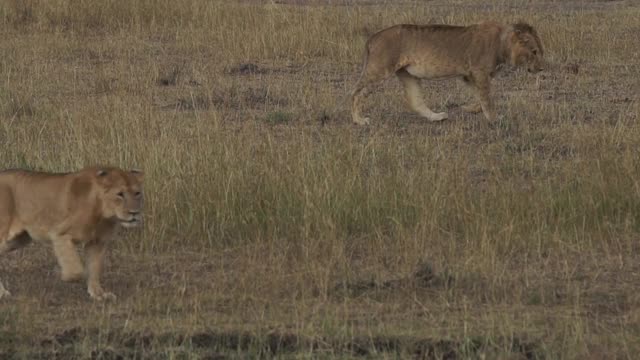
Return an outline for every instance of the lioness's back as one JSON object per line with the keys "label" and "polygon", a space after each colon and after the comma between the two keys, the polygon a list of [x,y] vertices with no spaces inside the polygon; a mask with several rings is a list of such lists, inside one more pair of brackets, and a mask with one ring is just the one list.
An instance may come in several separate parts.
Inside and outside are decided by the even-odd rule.
{"label": "lioness's back", "polygon": [[23,191],[30,192],[37,191],[41,189],[48,190],[52,190],[52,184],[57,183],[62,179],[71,173],[51,173],[36,171],[17,169],[8,169],[0,172],[0,184],[3,184],[12,188],[14,193]]}

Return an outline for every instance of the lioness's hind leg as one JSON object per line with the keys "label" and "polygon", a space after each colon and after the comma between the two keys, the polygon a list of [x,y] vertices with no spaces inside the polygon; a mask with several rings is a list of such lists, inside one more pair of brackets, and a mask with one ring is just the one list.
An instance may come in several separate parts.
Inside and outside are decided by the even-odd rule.
{"label": "lioness's hind leg", "polygon": [[[0,255],[20,248],[25,246],[30,243],[32,239],[27,232],[23,231],[16,235],[12,235],[8,230],[2,231],[4,235],[0,235]],[[10,295],[9,290],[8,292],[0,280],[0,299]],[[8,228],[8,226],[4,226],[4,228]]]}
{"label": "lioness's hind leg", "polygon": [[[7,235],[0,237],[0,254],[3,254],[9,251],[10,251],[10,249],[8,241],[4,238]],[[1,280],[0,282],[0,299],[4,298],[2,297],[7,297],[11,295],[9,291],[5,288]]]}
{"label": "lioness's hind leg", "polygon": [[[27,232],[20,229],[11,231],[11,224],[12,220],[9,212],[7,212],[6,209],[0,209],[0,234],[0,255],[1,255],[20,248],[31,242],[31,239]],[[4,286],[0,280],[0,299],[10,295],[9,291]]]}
{"label": "lioness's hind leg", "polygon": [[358,82],[355,87],[352,93],[352,118],[353,122],[359,125],[370,125],[370,117],[362,117],[360,113],[361,106],[360,101],[364,98],[369,95],[372,86],[388,77],[388,74],[380,74],[372,76],[364,74],[362,78]]}
{"label": "lioness's hind leg", "polygon": [[367,117],[362,117],[360,113],[361,106],[360,101],[369,94],[372,86],[391,76],[394,72],[394,65],[386,61],[381,61],[375,58],[371,61],[367,52],[365,56],[362,73],[354,88],[351,95],[352,99],[352,119],[354,123],[361,125],[368,125],[371,120]]}
{"label": "lioness's hind leg", "polygon": [[440,121],[448,118],[448,114],[446,112],[438,113],[433,112],[424,102],[420,88],[420,80],[406,71],[406,70],[402,69],[395,73],[404,85],[405,95],[411,109],[431,121]]}
{"label": "lioness's hind leg", "polygon": [[361,107],[360,102],[362,98],[366,96],[366,85],[360,80],[356,85],[351,95],[352,101],[352,121],[359,125],[367,125],[371,122],[369,118],[363,118],[360,113],[360,109]]}
{"label": "lioness's hind leg", "polygon": [[[2,210],[6,209],[0,208],[0,255],[1,255],[11,250],[8,242],[9,228],[11,219],[8,212]],[[0,279],[0,299],[1,299],[10,295],[9,291],[5,287]]]}
{"label": "lioness's hind leg", "polygon": [[8,239],[0,243],[0,254],[16,250],[21,248],[29,244],[32,240],[28,233],[25,231],[23,231],[18,234],[12,236]]}

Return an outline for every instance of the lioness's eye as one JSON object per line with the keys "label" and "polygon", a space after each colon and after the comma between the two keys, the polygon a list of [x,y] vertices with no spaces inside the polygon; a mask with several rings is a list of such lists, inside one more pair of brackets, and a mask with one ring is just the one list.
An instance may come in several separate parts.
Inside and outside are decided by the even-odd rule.
{"label": "lioness's eye", "polygon": [[135,192],[134,195],[136,197],[140,197],[141,196],[141,192]]}
{"label": "lioness's eye", "polygon": [[118,194],[117,192],[117,196],[121,198],[124,198],[124,193],[123,192],[119,192]]}

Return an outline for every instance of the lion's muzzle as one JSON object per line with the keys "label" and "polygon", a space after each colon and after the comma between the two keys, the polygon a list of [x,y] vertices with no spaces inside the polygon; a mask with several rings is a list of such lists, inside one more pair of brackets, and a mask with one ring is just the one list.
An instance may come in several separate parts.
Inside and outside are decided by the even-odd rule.
{"label": "lion's muzzle", "polygon": [[129,211],[129,215],[131,216],[125,219],[121,218],[119,220],[121,225],[125,228],[132,228],[140,226],[142,223],[142,214],[138,211]]}

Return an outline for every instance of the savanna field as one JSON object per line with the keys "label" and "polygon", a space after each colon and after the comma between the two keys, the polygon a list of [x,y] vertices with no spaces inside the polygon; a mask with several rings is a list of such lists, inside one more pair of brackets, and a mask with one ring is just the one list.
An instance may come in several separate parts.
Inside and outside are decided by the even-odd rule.
{"label": "savanna field", "polygon": [[[138,0],[1,0],[0,9],[0,167],[64,172],[99,163],[145,171],[145,222],[142,228],[124,233],[111,247],[103,278],[103,286],[118,296],[117,302],[92,302],[83,283],[61,282],[50,245],[37,243],[0,257],[0,278],[13,295],[0,301],[0,359],[66,358],[213,359],[239,358],[634,359],[640,351],[640,7],[636,1],[480,1],[290,0],[272,1]],[[367,36],[396,23],[438,23],[466,25],[485,20],[527,21],[537,29],[545,47],[546,71],[534,75],[507,68],[493,80],[493,97],[501,120],[489,124],[481,114],[466,114],[459,107],[473,98],[460,81],[423,82],[426,103],[435,111],[448,111],[450,120],[430,124],[408,109],[398,79],[385,80],[363,103],[372,123],[368,128],[351,124],[349,95],[358,77]]]}

